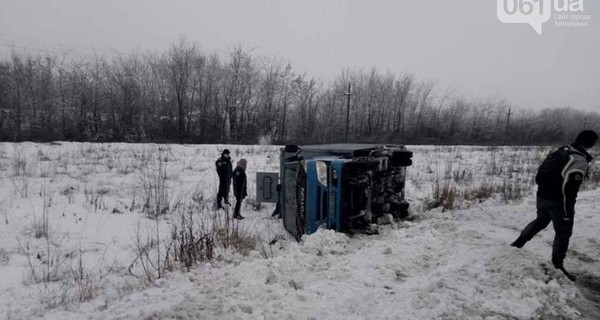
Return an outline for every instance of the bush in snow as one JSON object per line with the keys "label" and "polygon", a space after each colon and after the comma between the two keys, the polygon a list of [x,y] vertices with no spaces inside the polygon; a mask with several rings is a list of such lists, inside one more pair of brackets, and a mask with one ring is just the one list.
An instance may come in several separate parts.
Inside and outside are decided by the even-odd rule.
{"label": "bush in snow", "polygon": [[26,175],[27,163],[27,156],[24,151],[22,145],[18,144],[15,144],[13,150],[12,163],[13,175],[14,177],[18,177],[24,175]]}
{"label": "bush in snow", "polygon": [[198,262],[212,260],[214,253],[214,233],[210,231],[210,226],[202,218],[201,212],[205,210],[204,202],[200,196],[196,195],[195,201],[183,206],[179,206],[177,214],[175,218],[177,222],[172,224],[171,232],[171,236],[174,243],[172,256],[174,260],[180,263],[189,270],[194,265]]}
{"label": "bush in snow", "polygon": [[160,215],[168,213],[170,209],[170,196],[167,184],[167,172],[168,156],[165,148],[159,146],[156,154],[144,154],[141,156],[140,175],[140,183],[143,189],[144,195],[144,211],[151,217],[156,218]]}
{"label": "bush in snow", "polygon": [[251,251],[255,249],[258,243],[257,238],[241,226],[240,220],[231,218],[231,213],[227,212],[217,211],[214,215],[212,221],[212,231],[214,235],[215,244],[225,249],[231,249],[243,255],[247,255]]}
{"label": "bush in snow", "polygon": [[10,259],[10,257],[8,253],[4,248],[0,248],[0,266],[4,266],[7,265]]}
{"label": "bush in snow", "polygon": [[427,206],[429,210],[430,209],[441,207],[445,210],[450,210],[454,209],[457,203],[459,196],[459,192],[454,184],[450,181],[441,182],[439,179],[434,182],[432,198]]}

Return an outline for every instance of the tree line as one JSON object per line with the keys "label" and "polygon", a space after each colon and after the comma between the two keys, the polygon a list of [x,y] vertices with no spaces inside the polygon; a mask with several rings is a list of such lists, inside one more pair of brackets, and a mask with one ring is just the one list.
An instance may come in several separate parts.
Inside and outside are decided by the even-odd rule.
{"label": "tree line", "polygon": [[[253,144],[258,143],[281,143],[378,142],[412,144],[548,144],[567,142],[581,129],[599,129],[599,113],[564,108],[537,111],[513,109],[505,100],[468,98],[436,86],[434,82],[417,79],[414,74],[400,74],[375,70],[343,70],[333,81],[326,83],[294,70],[291,64],[280,59],[253,55],[253,51],[237,46],[223,54],[203,52],[195,45],[182,38],[163,53],[150,52],[111,57],[70,58],[50,54],[38,55],[12,52],[9,58],[0,59],[0,141],[95,141],[219,143]],[[350,109],[347,101],[348,84],[351,84]]]}

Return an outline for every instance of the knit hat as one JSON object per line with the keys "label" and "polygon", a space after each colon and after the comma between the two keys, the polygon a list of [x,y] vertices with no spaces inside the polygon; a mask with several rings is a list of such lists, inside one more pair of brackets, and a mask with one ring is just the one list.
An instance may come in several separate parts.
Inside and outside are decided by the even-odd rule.
{"label": "knit hat", "polygon": [[230,154],[230,151],[228,149],[224,149],[222,153],[222,155]]}
{"label": "knit hat", "polygon": [[577,137],[575,141],[575,143],[580,145],[588,149],[594,146],[596,142],[598,139],[598,134],[592,130],[583,130]]}

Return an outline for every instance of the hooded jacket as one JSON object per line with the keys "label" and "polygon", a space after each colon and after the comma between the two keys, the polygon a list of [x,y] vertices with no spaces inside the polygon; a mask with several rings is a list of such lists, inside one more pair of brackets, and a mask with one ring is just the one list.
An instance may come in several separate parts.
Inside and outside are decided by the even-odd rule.
{"label": "hooded jacket", "polygon": [[244,168],[238,165],[235,169],[233,173],[233,183],[234,195],[236,199],[244,199],[247,195],[247,177]]}
{"label": "hooded jacket", "polygon": [[569,220],[573,219],[575,212],[574,208],[580,186],[588,173],[590,163],[594,158],[580,145],[576,143],[562,148],[568,148],[569,158],[565,166],[562,168],[559,181],[551,186],[543,185],[539,185],[537,195],[542,198],[556,202],[564,211],[564,220]]}

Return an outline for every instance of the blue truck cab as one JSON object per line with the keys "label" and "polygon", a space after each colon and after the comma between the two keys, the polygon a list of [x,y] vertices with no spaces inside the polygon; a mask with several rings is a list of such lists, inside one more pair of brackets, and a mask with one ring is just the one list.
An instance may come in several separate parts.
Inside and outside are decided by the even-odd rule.
{"label": "blue truck cab", "polygon": [[376,224],[379,219],[388,214],[396,218],[405,218],[408,214],[409,205],[405,200],[404,193],[406,177],[406,168],[412,164],[412,153],[403,146],[393,145],[353,144],[330,144],[307,146],[287,146],[281,149],[280,162],[278,204],[285,229],[298,239],[304,234],[314,233],[318,228],[325,228],[343,232],[376,232]]}

